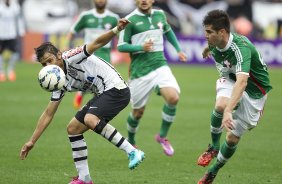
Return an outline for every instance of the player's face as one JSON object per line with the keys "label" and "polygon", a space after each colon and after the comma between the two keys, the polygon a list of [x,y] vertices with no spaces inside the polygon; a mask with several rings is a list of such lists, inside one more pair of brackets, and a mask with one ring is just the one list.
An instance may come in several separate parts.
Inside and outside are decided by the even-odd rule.
{"label": "player's face", "polygon": [[107,2],[107,0],[94,0],[95,7],[98,9],[105,9]]}
{"label": "player's face", "polygon": [[216,30],[212,29],[212,25],[206,25],[204,26],[205,32],[205,36],[207,41],[210,46],[214,46],[215,48],[215,46],[220,47],[222,43],[223,39],[223,29],[218,31],[214,31]]}
{"label": "player's face", "polygon": [[152,6],[152,5],[154,2],[154,0],[136,0],[135,3],[136,1],[136,5],[141,12],[146,13],[150,13]]}
{"label": "player's face", "polygon": [[60,52],[59,54],[58,52],[58,56],[55,56],[54,54],[46,52],[41,59],[40,62],[43,67],[49,65],[56,65],[60,66],[61,64],[61,59],[60,59],[61,57],[59,56]]}

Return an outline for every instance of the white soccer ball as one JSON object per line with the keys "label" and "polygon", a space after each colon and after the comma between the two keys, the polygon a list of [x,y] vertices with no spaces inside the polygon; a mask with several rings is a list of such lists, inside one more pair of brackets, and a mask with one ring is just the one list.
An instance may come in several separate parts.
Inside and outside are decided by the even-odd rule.
{"label": "white soccer ball", "polygon": [[62,88],[65,83],[65,74],[64,72],[59,66],[55,65],[47,65],[41,69],[38,76],[38,80],[41,87],[45,90],[50,92],[54,91],[59,90]]}

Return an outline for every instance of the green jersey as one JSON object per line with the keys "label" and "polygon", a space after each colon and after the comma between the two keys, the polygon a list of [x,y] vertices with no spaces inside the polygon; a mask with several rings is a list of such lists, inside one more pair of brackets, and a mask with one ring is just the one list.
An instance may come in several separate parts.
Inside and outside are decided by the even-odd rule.
{"label": "green jersey", "polygon": [[269,75],[267,70],[267,66],[264,62],[260,54],[252,43],[244,36],[232,33],[231,33],[227,44],[225,48],[221,49],[216,47],[210,47],[211,52],[215,60],[218,71],[219,70],[221,77],[227,76],[232,79],[236,81],[236,73],[245,73],[249,76],[246,88],[245,90],[251,98],[258,99],[262,97],[272,89],[270,84]]}
{"label": "green jersey", "polygon": [[149,52],[145,52],[141,49],[135,52],[130,53],[131,60],[130,69],[130,78],[132,79],[141,77],[162,66],[167,64],[166,60],[163,53],[163,34],[171,30],[171,28],[167,21],[166,17],[163,11],[161,10],[152,9],[151,14],[143,14],[137,9],[125,17],[132,23],[127,25],[125,29],[120,33],[118,46],[121,46],[125,44],[137,45],[141,47],[146,41],[152,40],[154,44],[153,45],[153,49]]}
{"label": "green jersey", "polygon": [[[77,20],[72,27],[71,30],[72,33],[77,33],[83,30],[84,30],[84,40],[86,44],[89,43],[94,40],[102,34],[106,32],[116,26],[118,22],[119,16],[108,10],[105,10],[103,14],[101,14],[97,13],[96,9],[91,9],[80,14],[80,15]],[[95,51],[95,55],[102,58],[108,62],[110,62],[110,58],[111,46],[112,42],[109,42],[103,47]]]}

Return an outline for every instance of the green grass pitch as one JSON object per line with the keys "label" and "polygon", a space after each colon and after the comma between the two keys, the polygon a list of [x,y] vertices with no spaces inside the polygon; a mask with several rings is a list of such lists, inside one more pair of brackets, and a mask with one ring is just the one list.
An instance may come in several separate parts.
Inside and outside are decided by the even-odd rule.
{"label": "green grass pitch", "polygon": [[[160,146],[154,141],[154,136],[159,130],[163,99],[152,93],[137,135],[137,144],[146,154],[146,159],[137,169],[132,171],[128,169],[128,162],[126,154],[119,150],[96,134],[90,131],[85,134],[89,152],[89,164],[91,175],[96,184],[195,184],[208,168],[203,168],[196,165],[197,158],[206,148],[210,140],[209,127],[210,113],[214,106],[215,92],[215,81],[218,73],[214,67],[185,66],[172,66],[173,71],[181,87],[181,98],[177,110],[177,117],[168,136],[175,149],[175,154],[172,158],[164,155]],[[17,81],[13,83],[8,82],[0,83],[0,180],[0,184],[62,184],[70,182],[70,177],[76,175],[76,171],[72,161],[71,150],[66,131],[67,124],[76,112],[72,106],[73,94],[66,95],[52,122],[30,153],[27,159],[22,162],[19,158],[19,153],[22,146],[29,138],[33,132],[39,117],[49,101],[50,94],[42,90],[38,84],[37,77],[40,68],[39,64],[32,64],[18,63],[17,68]],[[271,79],[274,88],[269,95],[264,115],[256,128],[243,136],[234,156],[219,173],[214,183],[219,184],[280,184],[282,180],[282,124],[281,120],[282,106],[281,98],[282,92],[282,69],[269,68]],[[126,137],[126,118],[131,109],[128,107],[111,122],[122,134]],[[127,65],[116,66],[124,78],[127,78]],[[91,97],[87,96],[84,102]]]}

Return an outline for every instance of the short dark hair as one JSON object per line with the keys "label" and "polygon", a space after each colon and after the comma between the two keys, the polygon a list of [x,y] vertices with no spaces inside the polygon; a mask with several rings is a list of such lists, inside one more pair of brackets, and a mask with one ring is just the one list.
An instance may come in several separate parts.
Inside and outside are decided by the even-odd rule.
{"label": "short dark hair", "polygon": [[225,29],[229,34],[230,30],[230,22],[228,14],[225,11],[221,10],[216,9],[218,10],[213,10],[207,13],[203,20],[203,24],[204,26],[208,25],[212,25],[212,29],[216,30],[214,31],[219,31],[221,29]]}
{"label": "short dark hair", "polygon": [[36,56],[37,61],[40,62],[40,61],[46,52],[53,54],[57,57],[57,53],[59,52],[58,48],[57,48],[50,42],[46,42],[42,43],[39,47],[35,48],[34,48]]}

